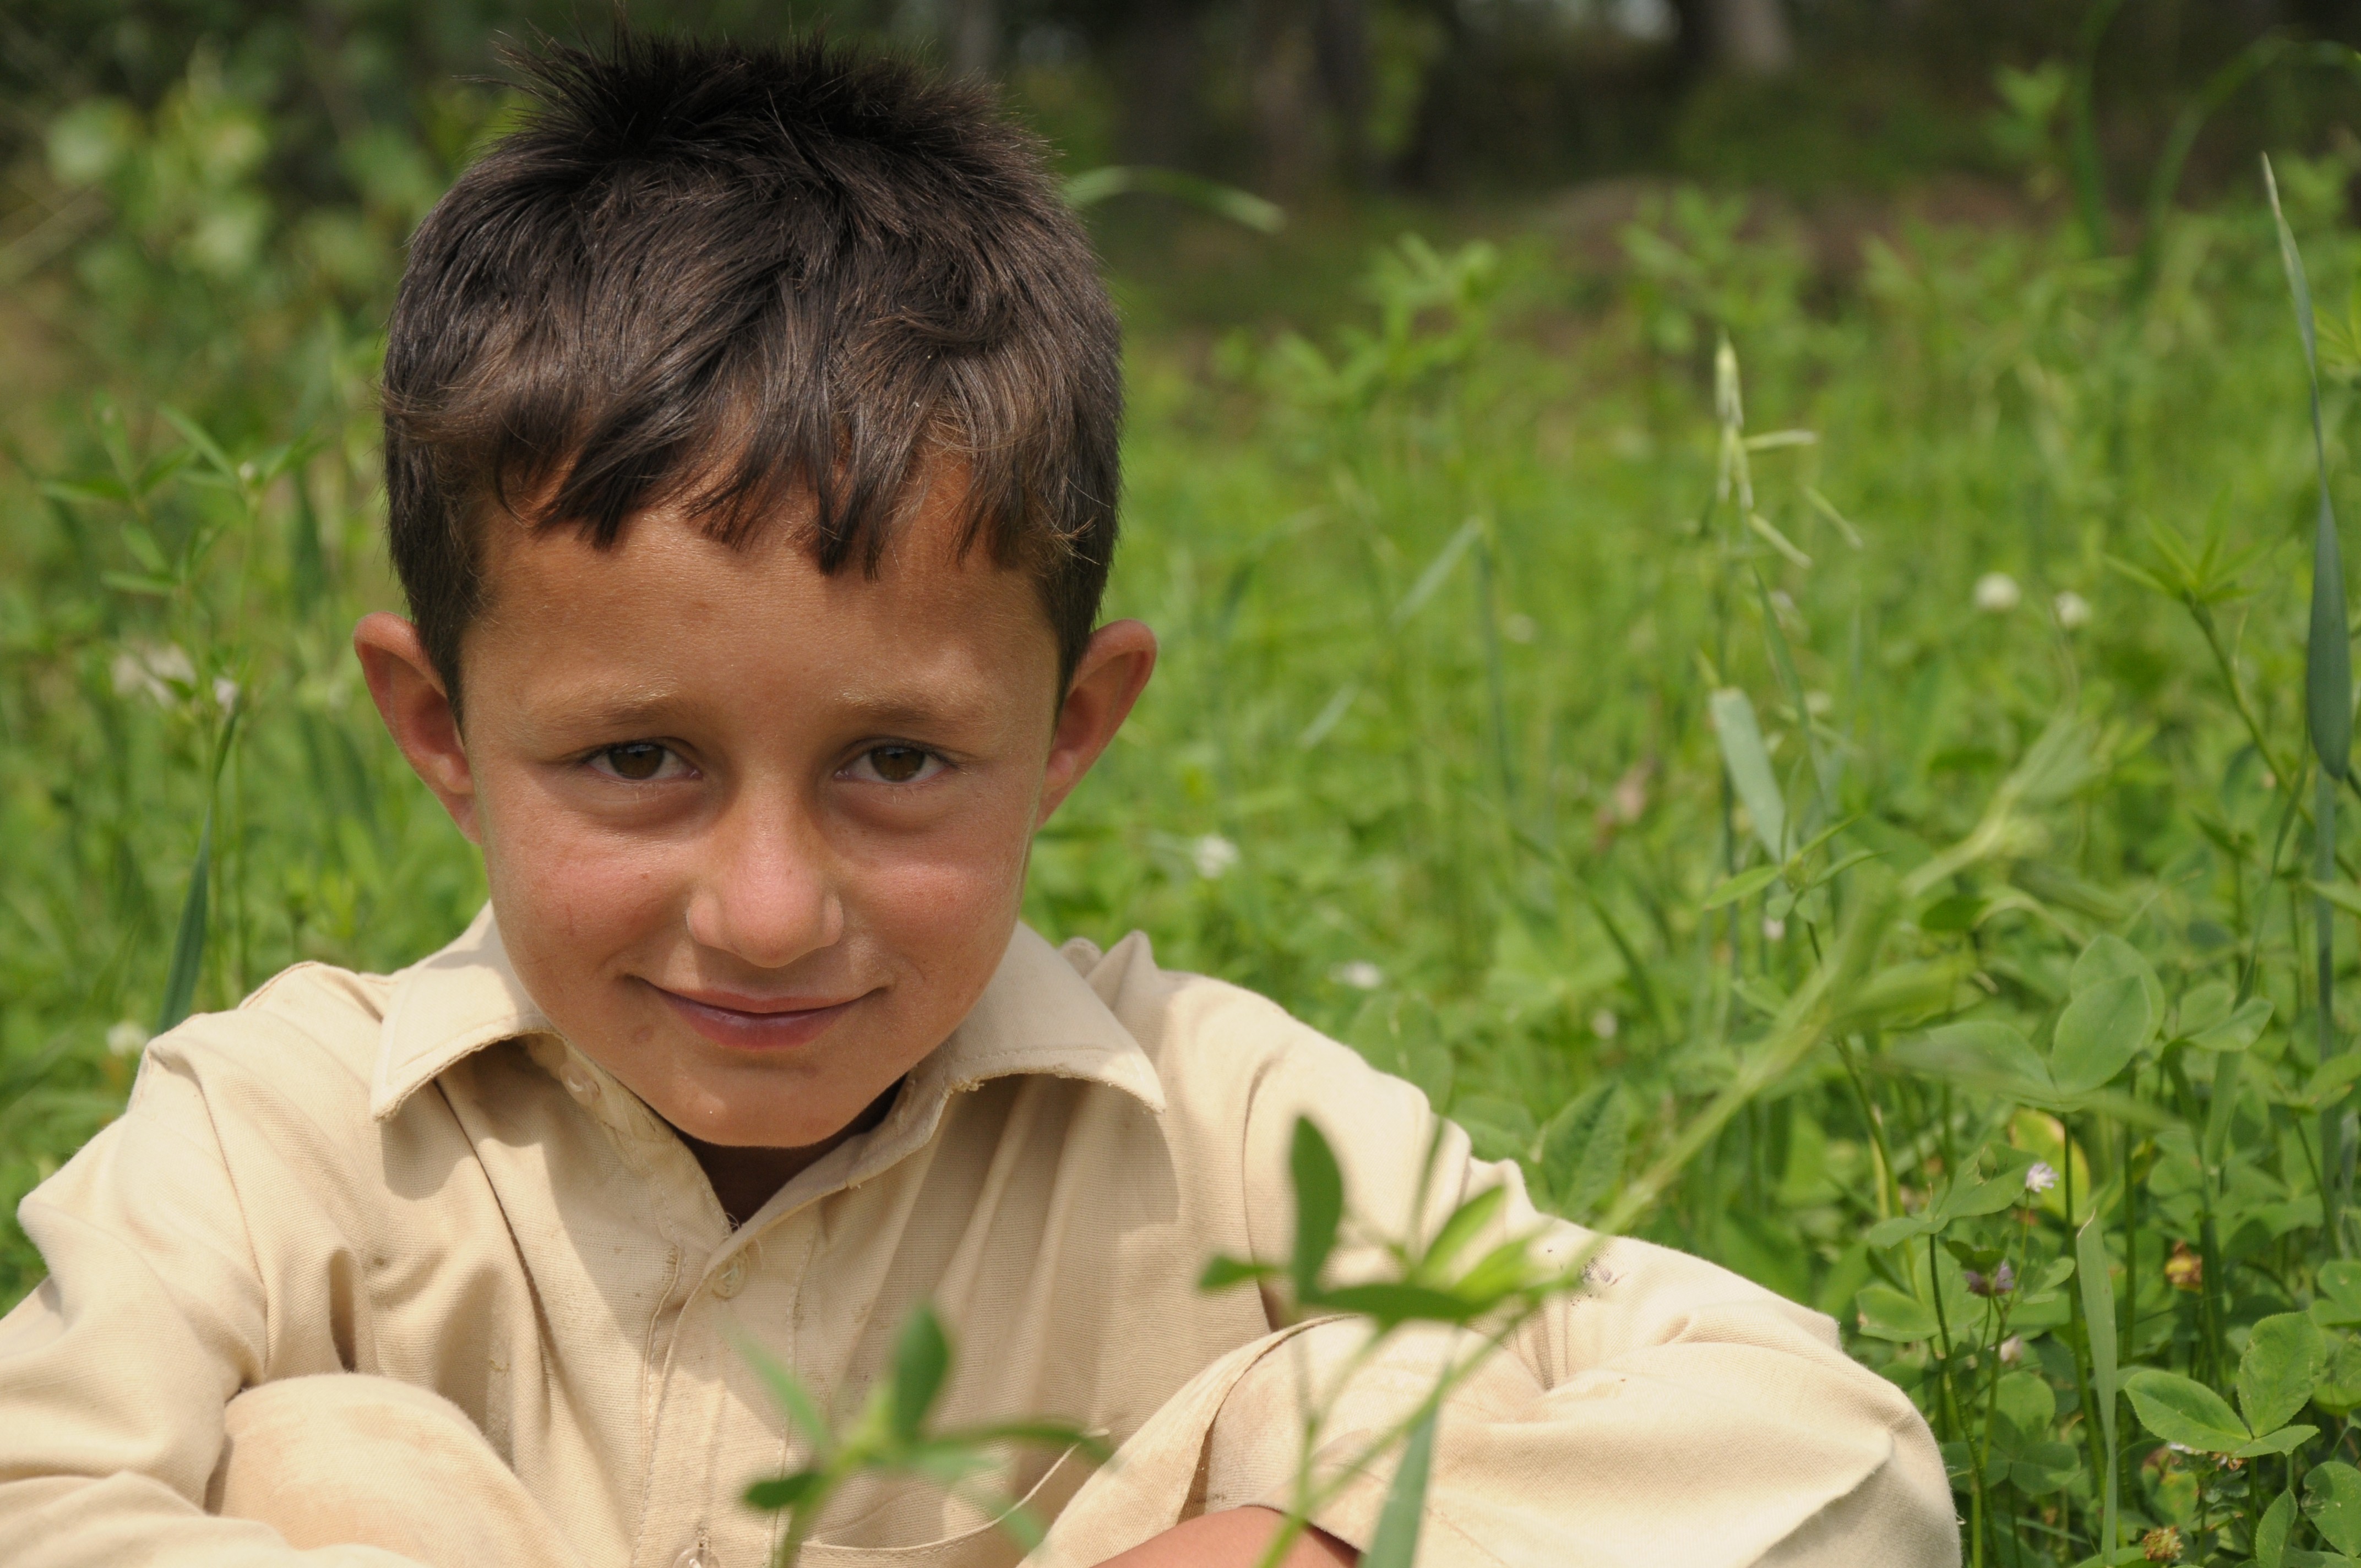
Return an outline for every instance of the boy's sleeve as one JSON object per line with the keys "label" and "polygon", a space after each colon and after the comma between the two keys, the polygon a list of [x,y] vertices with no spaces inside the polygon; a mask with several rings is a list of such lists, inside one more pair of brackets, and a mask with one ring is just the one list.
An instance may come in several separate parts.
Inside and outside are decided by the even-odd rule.
{"label": "boy's sleeve", "polygon": [[[337,1371],[333,1324],[302,1332],[271,1322],[247,1228],[247,1204],[219,1144],[206,1094],[175,1036],[152,1045],[128,1110],[22,1203],[19,1218],[49,1265],[49,1277],[0,1322],[0,1537],[13,1568],[116,1568],[130,1562],[163,1568],[416,1568],[409,1560],[365,1546],[298,1552],[265,1525],[207,1514],[205,1497],[223,1447],[225,1409],[269,1365],[319,1361],[301,1370]],[[269,1194],[300,1216],[310,1205],[293,1171],[282,1172],[286,1190]]]}
{"label": "boy's sleeve", "polygon": [[[1448,1400],[1438,1431],[1421,1565],[1649,1562],[1653,1568],[1806,1563],[1957,1563],[1959,1530],[1944,1468],[1926,1423],[1900,1390],[1843,1354],[1834,1322],[1714,1266],[1672,1250],[1619,1239],[1595,1255],[1585,1290],[1554,1302]],[[1270,1060],[1256,1087],[1246,1129],[1249,1222],[1257,1256],[1282,1258],[1291,1250],[1293,1203],[1287,1157],[1297,1115],[1309,1115],[1329,1137],[1344,1169],[1350,1215],[1380,1236],[1407,1230],[1435,1119],[1417,1089],[1376,1072],[1348,1049],[1306,1031]],[[1284,1506],[1296,1427],[1268,1412],[1294,1410],[1294,1378],[1341,1359],[1365,1336],[1357,1323],[1334,1323],[1302,1335],[1306,1353],[1271,1357],[1246,1373],[1213,1424],[1209,1456],[1220,1460],[1272,1442],[1281,1485],[1267,1500]],[[1443,1331],[1408,1333],[1338,1401],[1317,1457],[1334,1472],[1426,1396],[1455,1337]],[[1446,1124],[1422,1226],[1430,1230],[1469,1195],[1499,1184],[1510,1193],[1492,1239],[1539,1233],[1543,1254],[1571,1262],[1592,1236],[1532,1208],[1516,1166],[1474,1160],[1465,1133]],[[1367,1547],[1389,1479],[1389,1468],[1352,1479],[1318,1522],[1344,1541]],[[1339,1253],[1340,1277],[1379,1266],[1376,1253]]]}

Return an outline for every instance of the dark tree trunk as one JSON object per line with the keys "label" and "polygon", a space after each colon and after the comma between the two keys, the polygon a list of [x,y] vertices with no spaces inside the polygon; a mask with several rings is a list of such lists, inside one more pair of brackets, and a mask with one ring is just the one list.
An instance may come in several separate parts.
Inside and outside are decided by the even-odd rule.
{"label": "dark tree trunk", "polygon": [[1357,187],[1370,184],[1374,173],[1368,142],[1369,60],[1367,6],[1365,0],[1320,0],[1314,32],[1315,54],[1321,82],[1336,123],[1337,161],[1345,180]]}
{"label": "dark tree trunk", "polygon": [[1127,23],[1112,47],[1124,88],[1121,136],[1123,156],[1129,161],[1168,167],[1185,167],[1191,161],[1197,137],[1196,97],[1201,53],[1199,36],[1200,5],[1196,0],[1137,0],[1128,7]]}
{"label": "dark tree trunk", "polygon": [[1266,189],[1283,201],[1299,193],[1312,182],[1319,163],[1315,21],[1322,0],[1251,0],[1246,79],[1249,106]]}
{"label": "dark tree trunk", "polygon": [[1760,77],[1782,74],[1794,65],[1794,40],[1781,0],[1671,0],[1678,27],[1675,47],[1680,78],[1688,79],[1709,73]]}

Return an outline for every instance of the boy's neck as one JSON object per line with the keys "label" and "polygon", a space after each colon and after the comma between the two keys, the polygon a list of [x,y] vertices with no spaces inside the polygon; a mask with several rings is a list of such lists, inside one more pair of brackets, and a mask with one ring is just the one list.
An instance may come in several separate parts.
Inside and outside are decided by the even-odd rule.
{"label": "boy's neck", "polygon": [[897,1080],[844,1127],[821,1142],[797,1147],[735,1146],[708,1144],[675,1129],[701,1167],[731,1228],[740,1227],[791,1179],[849,1139],[873,1128],[884,1118],[901,1084]]}

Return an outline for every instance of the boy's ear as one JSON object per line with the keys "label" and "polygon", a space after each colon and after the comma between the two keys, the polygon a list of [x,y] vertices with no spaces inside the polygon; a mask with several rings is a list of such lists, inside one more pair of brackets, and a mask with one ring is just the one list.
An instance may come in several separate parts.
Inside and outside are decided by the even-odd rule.
{"label": "boy's ear", "polygon": [[1157,639],[1150,629],[1137,620],[1120,620],[1103,626],[1094,633],[1077,664],[1060,712],[1049,752],[1036,827],[1045,822],[1082,777],[1113,739],[1150,679],[1158,655]]}
{"label": "boy's ear", "polygon": [[481,843],[477,819],[477,795],[456,717],[443,681],[436,671],[412,622],[385,611],[366,615],[356,627],[352,643],[373,699],[387,729],[416,773],[434,791],[462,832],[473,842]]}

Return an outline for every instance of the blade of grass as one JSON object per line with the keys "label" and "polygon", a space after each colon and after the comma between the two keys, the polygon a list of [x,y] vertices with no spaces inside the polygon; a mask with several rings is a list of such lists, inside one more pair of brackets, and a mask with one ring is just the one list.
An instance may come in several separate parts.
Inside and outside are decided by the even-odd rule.
{"label": "blade of grass", "polygon": [[161,1035],[190,1015],[202,970],[210,919],[209,890],[215,799],[243,711],[243,704],[231,705],[215,744],[207,783],[207,803],[189,885],[181,910],[164,992],[153,1033]]}
{"label": "blade of grass", "polygon": [[207,807],[187,891],[181,905],[164,992],[153,1033],[161,1035],[190,1016],[202,967],[209,919],[209,893],[213,829],[213,810]]}
{"label": "blade of grass", "polygon": [[1424,1499],[1428,1486],[1438,1411],[1431,1408],[1411,1431],[1367,1552],[1360,1559],[1361,1568],[1410,1568],[1414,1559],[1420,1530]]}
{"label": "blade of grass", "polygon": [[2092,1214],[2076,1232],[2077,1277],[2083,1306],[2092,1371],[2092,1389],[2101,1421],[2104,1464],[2101,1562],[2112,1561],[2117,1540],[2118,1498],[2116,1402],[2119,1374],[2115,1306],[2100,1215],[2101,1206],[2094,1204]]}
{"label": "blade of grass", "polygon": [[[2267,156],[2262,162],[2265,185],[2304,355],[2314,441],[2318,489],[2310,622],[2305,665],[2306,708],[2312,746],[2321,769],[2315,793],[2313,879],[2322,883],[2335,881],[2334,786],[2349,775],[2353,693],[2348,611],[2338,533],[2331,499],[2316,349],[2316,328],[2308,280],[2298,247],[2280,203],[2274,172]],[[2313,895],[2318,1056],[2325,1063],[2337,1052],[2334,1006],[2334,923],[2328,900]],[[2342,1102],[2323,1108],[2323,1225],[2340,1256],[2345,1250],[2340,1212],[2343,1206]]]}
{"label": "blade of grass", "polygon": [[1708,703],[1730,782],[1751,815],[1754,835],[1773,861],[1783,861],[1786,854],[1786,811],[1751,701],[1742,690],[1728,686],[1712,694]]}

